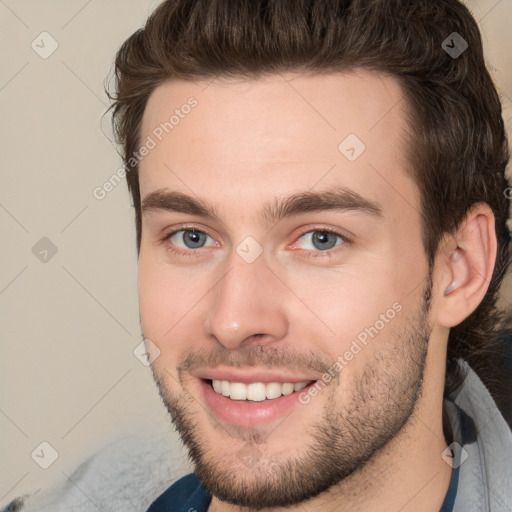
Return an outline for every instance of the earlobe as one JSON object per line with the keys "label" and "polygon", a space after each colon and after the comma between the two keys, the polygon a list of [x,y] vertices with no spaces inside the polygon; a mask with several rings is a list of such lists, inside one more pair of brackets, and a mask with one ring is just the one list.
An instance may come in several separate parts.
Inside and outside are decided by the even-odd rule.
{"label": "earlobe", "polygon": [[445,244],[443,249],[439,254],[441,270],[441,287],[443,294],[439,301],[436,314],[438,326],[446,327],[453,327],[459,324],[473,312],[484,298],[493,272],[496,256],[496,250],[497,244],[494,225],[494,216],[489,206],[485,204],[477,204],[468,214],[454,237]]}

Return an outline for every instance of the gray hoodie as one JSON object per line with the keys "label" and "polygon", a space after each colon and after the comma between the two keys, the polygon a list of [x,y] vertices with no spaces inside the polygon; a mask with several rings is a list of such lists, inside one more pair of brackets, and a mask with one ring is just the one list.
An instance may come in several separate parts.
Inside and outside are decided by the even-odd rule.
{"label": "gray hoodie", "polygon": [[458,468],[458,487],[453,512],[512,512],[512,433],[489,393],[477,375],[463,362],[462,364],[468,372],[464,384],[455,397],[445,401],[445,406],[452,430],[453,440],[459,446],[453,446],[453,469]]}

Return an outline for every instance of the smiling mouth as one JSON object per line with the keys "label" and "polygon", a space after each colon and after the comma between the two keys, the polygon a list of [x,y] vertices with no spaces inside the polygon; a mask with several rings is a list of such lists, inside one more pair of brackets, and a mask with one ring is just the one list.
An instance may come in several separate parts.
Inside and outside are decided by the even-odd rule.
{"label": "smiling mouth", "polygon": [[232,382],[225,380],[218,380],[214,379],[207,381],[216,393],[232,400],[243,401],[249,401],[260,402],[266,400],[273,400],[282,396],[289,395],[306,387],[315,381],[306,381],[294,383],[289,383],[269,382],[271,383],[256,382],[247,384],[238,382]]}

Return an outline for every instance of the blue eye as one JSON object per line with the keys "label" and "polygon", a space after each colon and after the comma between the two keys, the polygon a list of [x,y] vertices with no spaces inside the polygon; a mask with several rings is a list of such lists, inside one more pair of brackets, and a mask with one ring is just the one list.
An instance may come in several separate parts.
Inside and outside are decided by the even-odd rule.
{"label": "blue eye", "polygon": [[[298,240],[304,239],[312,248],[312,250],[325,251],[341,245],[346,241],[344,237],[338,233],[327,230],[313,230],[303,234]],[[311,250],[311,248],[303,247],[299,247],[302,249]]]}
{"label": "blue eye", "polygon": [[181,248],[188,249],[196,249],[201,248],[205,246],[206,242],[210,237],[205,233],[197,230],[191,229],[183,229],[169,234],[167,238],[174,244]]}
{"label": "blue eye", "polygon": [[[163,240],[166,244],[167,250],[178,255],[187,256],[201,256],[205,254],[202,250],[208,247],[219,247],[219,245],[213,238],[203,231],[193,228],[182,228],[166,235]],[[327,229],[316,229],[305,232],[297,238],[293,248],[306,251],[305,256],[322,256],[329,257],[333,255],[329,251],[351,241],[340,233]]]}

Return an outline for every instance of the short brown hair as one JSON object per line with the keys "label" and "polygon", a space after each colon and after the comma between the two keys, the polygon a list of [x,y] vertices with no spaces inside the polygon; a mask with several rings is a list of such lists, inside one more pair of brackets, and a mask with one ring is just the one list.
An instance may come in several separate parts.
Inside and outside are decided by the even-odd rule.
{"label": "short brown hair", "polygon": [[[172,79],[198,80],[222,77],[255,78],[268,74],[292,71],[318,74],[362,68],[396,77],[400,81],[408,105],[409,153],[411,172],[420,192],[423,243],[431,267],[443,236],[455,232],[473,205],[482,202],[490,206],[495,215],[498,246],[498,258],[488,290],[481,304],[466,320],[449,332],[445,395],[459,389],[464,377],[456,360],[460,357],[468,361],[496,396],[500,387],[495,366],[501,361],[496,334],[501,318],[496,303],[501,282],[509,263],[509,232],[506,225],[509,209],[505,171],[509,156],[499,96],[485,65],[480,33],[477,24],[465,6],[458,0],[229,0],[166,0],[154,11],[144,27],[127,39],[117,53],[115,64],[116,91],[112,94],[113,122],[118,142],[122,145],[129,189],[135,206],[138,249],[141,241],[141,207],[137,164],[128,166],[130,157],[139,147],[142,116],[149,96],[159,84]],[[455,32],[467,42],[469,48],[456,58],[443,49],[443,42]]]}

